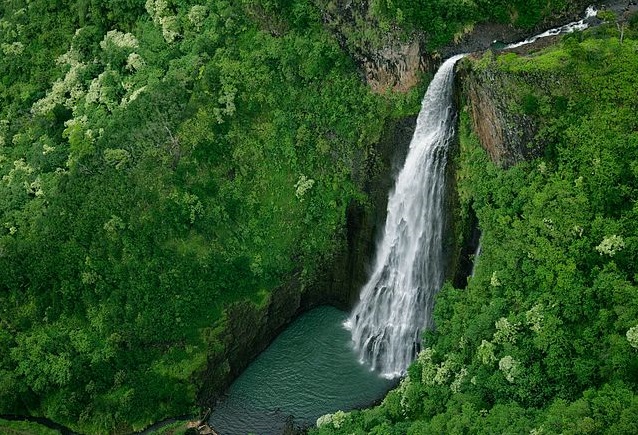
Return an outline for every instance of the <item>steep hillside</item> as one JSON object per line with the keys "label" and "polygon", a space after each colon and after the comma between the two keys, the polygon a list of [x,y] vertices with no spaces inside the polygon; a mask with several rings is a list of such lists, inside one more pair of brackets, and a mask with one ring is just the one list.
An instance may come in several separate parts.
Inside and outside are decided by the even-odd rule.
{"label": "steep hillside", "polygon": [[[375,148],[385,127],[418,108],[419,93],[384,97],[371,94],[359,78],[355,66],[323,27],[316,8],[304,2],[274,9],[269,3],[232,4],[220,1],[202,5],[152,0],[145,2],[5,2],[0,7],[2,39],[0,105],[0,328],[0,413],[43,415],[86,433],[122,432],[141,428],[158,419],[193,411],[198,390],[203,401],[219,393],[237,371],[271,339],[273,334],[297,312],[302,289],[326,290],[317,284],[332,267],[332,259],[347,249],[346,210],[372,208],[363,189],[376,173],[389,173],[380,163],[385,157]],[[256,335],[229,339],[238,308],[228,308],[237,302],[250,305],[242,322],[269,314],[269,321],[244,327]],[[286,310],[277,307],[276,288],[290,296]],[[341,296],[323,295],[323,302],[349,303],[346,289]]]}

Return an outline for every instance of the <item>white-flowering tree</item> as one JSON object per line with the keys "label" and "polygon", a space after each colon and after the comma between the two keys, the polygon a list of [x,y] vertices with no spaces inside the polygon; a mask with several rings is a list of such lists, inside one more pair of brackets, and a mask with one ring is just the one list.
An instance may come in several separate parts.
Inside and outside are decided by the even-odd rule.
{"label": "white-flowering tree", "polygon": [[634,348],[638,349],[638,325],[636,325],[628,330],[626,333],[626,337],[630,345]]}
{"label": "white-flowering tree", "polygon": [[625,245],[624,241],[622,237],[614,234],[610,236],[606,236],[596,248],[600,255],[607,255],[612,257],[618,252],[623,249]]}

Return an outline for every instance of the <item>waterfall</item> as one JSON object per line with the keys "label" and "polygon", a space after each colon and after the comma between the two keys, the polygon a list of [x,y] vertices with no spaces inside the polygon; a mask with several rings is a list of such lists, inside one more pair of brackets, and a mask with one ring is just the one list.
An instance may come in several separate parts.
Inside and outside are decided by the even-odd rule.
{"label": "waterfall", "polygon": [[[388,202],[387,218],[382,239],[377,247],[376,260],[372,276],[362,290],[359,302],[344,325],[351,330],[353,342],[362,362],[366,362],[389,378],[403,375],[419,349],[422,330],[433,326],[432,315],[434,297],[441,287],[444,279],[444,256],[443,247],[445,180],[448,145],[454,134],[455,115],[452,105],[452,86],[454,64],[465,55],[457,55],[444,62],[430,84],[423,100],[415,131],[404,167],[399,174]],[[586,29],[589,24],[587,20],[596,15],[596,8],[588,7],[584,19],[551,30],[505,47],[514,48],[529,44],[541,38]],[[480,253],[480,244],[475,256],[475,263]]]}
{"label": "waterfall", "polygon": [[352,332],[352,338],[361,360],[370,363],[373,369],[381,371],[385,377],[395,377],[403,374],[418,351],[422,330],[433,326],[432,318],[433,298],[444,282],[444,255],[443,248],[445,180],[448,146],[454,134],[455,114],[453,107],[453,66],[464,55],[457,55],[444,62],[432,80],[424,97],[416,128],[404,166],[397,178],[394,190],[389,196],[384,233],[377,248],[376,261],[371,278],[362,290],[359,302],[346,323]]}
{"label": "waterfall", "polygon": [[481,253],[481,243],[480,238],[477,247],[473,256],[473,262],[470,277],[474,277],[477,263]]}

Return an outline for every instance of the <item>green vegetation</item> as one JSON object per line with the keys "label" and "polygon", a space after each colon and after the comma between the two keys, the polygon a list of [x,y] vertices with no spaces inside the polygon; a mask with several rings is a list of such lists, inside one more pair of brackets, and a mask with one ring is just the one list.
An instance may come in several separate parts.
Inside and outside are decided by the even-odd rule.
{"label": "green vegetation", "polygon": [[462,113],[458,179],[461,201],[476,210],[482,233],[482,251],[474,276],[463,291],[448,285],[438,294],[435,312],[436,331],[425,334],[423,351],[409,370],[409,376],[375,408],[324,417],[317,434],[563,433],[633,434],[638,432],[638,163],[638,62],[636,33],[627,32],[621,45],[616,25],[591,30],[588,39],[579,34],[566,37],[560,45],[533,56],[487,56],[469,65],[506,78],[513,110],[525,111],[541,125],[533,145],[544,144],[545,156],[504,170],[491,163],[470,128],[468,113]]}
{"label": "green vegetation", "polygon": [[[0,3],[0,413],[40,415],[85,433],[124,433],[167,417],[193,412],[199,379],[211,356],[223,355],[224,312],[231,303],[248,300],[265,307],[272,291],[298,275],[302,287],[316,279],[320,268],[345,244],[343,231],[346,206],[354,202],[368,206],[363,186],[378,157],[373,149],[387,123],[417,111],[422,89],[403,95],[374,95],[365,87],[354,63],[322,24],[323,1],[127,0],[104,2],[93,0],[13,0]],[[373,2],[377,16],[415,29],[425,24],[430,46],[440,46],[473,22],[495,19],[528,27],[567,2],[553,1],[532,13],[517,2],[506,7],[504,2],[451,2],[429,2],[423,11],[409,2]],[[630,263],[633,239],[620,223],[607,231],[603,220],[594,234],[604,252],[613,252],[618,271]],[[598,192],[601,201],[621,202],[632,192]],[[584,52],[583,66],[591,54],[602,60],[606,52],[592,54],[584,43],[564,49]],[[491,178],[486,176],[471,193],[477,205]],[[623,99],[624,93],[601,87],[601,99]],[[533,111],[546,108],[543,98],[524,106]],[[213,369],[225,376],[229,366],[221,364]],[[379,40],[385,29],[367,29]],[[443,298],[439,312],[452,306]],[[616,51],[630,50],[632,39]],[[621,178],[636,172],[615,172]],[[598,158],[607,166],[606,153]]]}
{"label": "green vegetation", "polygon": [[80,431],[92,433],[125,432],[169,416],[193,412],[198,377],[210,354],[224,351],[214,338],[229,303],[247,299],[263,305],[271,292],[297,273],[306,284],[342,245],[345,210],[350,201],[367,202],[361,187],[376,157],[372,149],[388,119],[418,110],[419,93],[383,97],[371,94],[360,79],[355,66],[321,24],[319,13],[309,2],[202,2],[152,0],[111,2],[38,0],[3,2],[0,6],[0,71],[0,310],[0,412],[42,415]]}
{"label": "green vegetation", "polygon": [[61,433],[56,430],[50,429],[39,424],[25,421],[11,421],[0,419],[0,432],[4,435],[31,435],[35,434],[42,435],[58,435]]}

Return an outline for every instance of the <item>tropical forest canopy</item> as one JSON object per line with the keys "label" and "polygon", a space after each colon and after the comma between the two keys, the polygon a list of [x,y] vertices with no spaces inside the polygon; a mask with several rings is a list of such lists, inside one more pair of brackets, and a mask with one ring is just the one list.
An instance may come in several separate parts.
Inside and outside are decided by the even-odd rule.
{"label": "tropical forest canopy", "polygon": [[[259,304],[294,274],[307,284],[344,244],[345,207],[354,202],[369,206],[364,187],[367,168],[374,167],[376,145],[387,123],[417,112],[425,83],[408,94],[371,94],[341,40],[324,28],[322,8],[334,2],[299,0],[295,1],[61,0],[11,0],[0,5],[0,413],[41,415],[85,433],[126,432],[194,409],[198,378],[211,352],[221,351],[210,330],[223,327],[224,307],[243,299]],[[371,1],[365,37],[374,38],[389,28],[422,32],[430,48],[440,47],[476,22],[495,20],[528,27],[575,2],[521,2],[440,0],[435,2]],[[503,297],[488,292],[509,289],[511,277],[521,289],[545,290],[535,278],[514,275],[498,252],[519,252],[489,244],[489,225],[499,213],[514,217],[521,211],[501,210],[485,196],[494,182],[511,195],[529,179],[524,166],[510,173],[476,170],[472,197],[486,234],[484,268],[465,294],[447,289],[439,304],[439,323],[437,359],[445,356],[464,333],[453,319],[454,307],[493,299],[497,307],[467,346],[490,331],[492,317],[509,316],[516,325],[518,312],[505,313]],[[614,235],[624,246],[615,257],[588,252],[594,261],[573,266],[590,268],[581,288],[612,282],[616,292],[631,285],[632,248],[630,202],[634,170],[628,170],[630,146],[623,147],[623,170],[615,169],[617,148],[612,139],[599,159],[605,166],[590,193],[603,202],[617,200],[606,209],[594,202],[582,217],[584,248]],[[618,75],[615,87],[597,85],[608,106],[580,103],[571,116],[607,108],[607,118],[592,116],[589,135],[618,121],[618,142],[631,127],[619,122],[625,112],[613,112],[612,103],[624,100],[628,77]],[[574,56],[584,79],[600,77],[595,65],[616,66],[631,74],[630,41],[620,48],[572,44],[572,50],[599,53],[599,64]],[[528,108],[557,121],[547,126],[556,136],[555,156],[548,157],[546,178],[565,171],[556,158],[571,147],[544,93]],[[620,333],[634,313],[629,307],[612,335],[619,350],[627,345]],[[609,379],[585,376],[565,400],[573,400],[583,385],[601,385]],[[538,405],[512,395],[513,386],[501,379],[501,394],[525,407]],[[615,304],[609,305],[597,331],[607,331],[616,320]],[[614,196],[603,190],[613,173],[627,188]],[[496,269],[500,287],[484,286],[488,270]],[[615,212],[616,227],[606,227],[613,204],[625,204]],[[570,378],[567,374],[542,397],[551,397]],[[419,409],[413,417],[433,415],[433,410]],[[518,207],[526,207],[525,193],[519,193]],[[525,354],[508,354],[523,364]],[[562,225],[560,216],[550,216],[556,226]]]}

